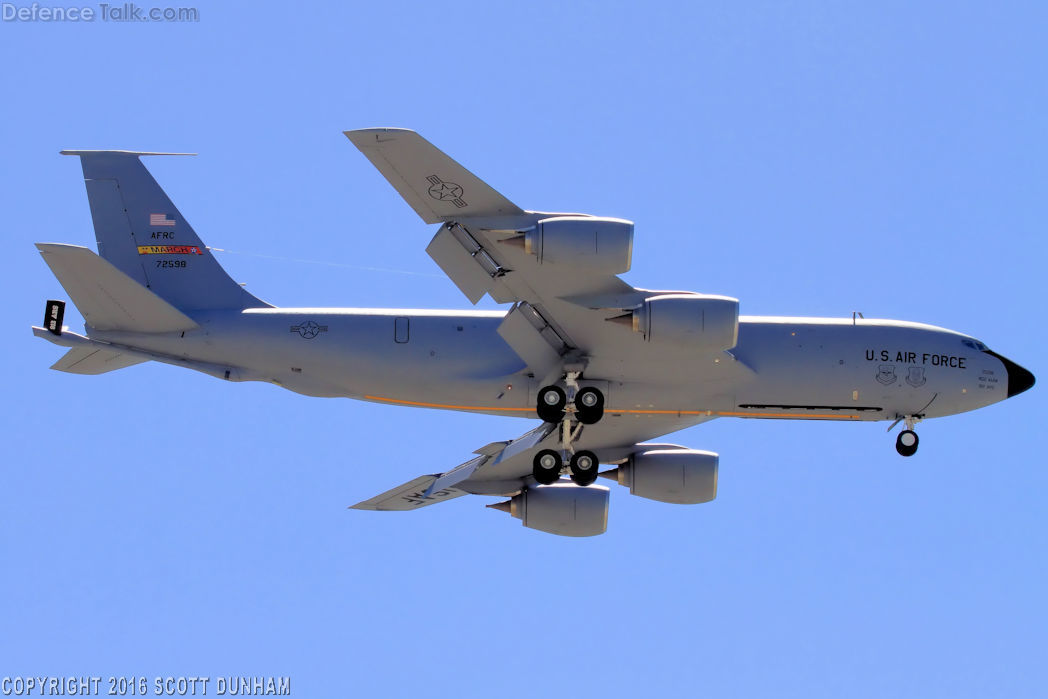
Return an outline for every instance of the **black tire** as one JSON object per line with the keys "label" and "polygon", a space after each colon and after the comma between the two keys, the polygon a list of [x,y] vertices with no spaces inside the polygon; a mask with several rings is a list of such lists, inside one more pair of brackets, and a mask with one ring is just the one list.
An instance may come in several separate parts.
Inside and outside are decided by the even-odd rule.
{"label": "black tire", "polygon": [[558,480],[563,466],[563,460],[560,454],[554,450],[545,449],[537,453],[533,461],[533,476],[538,483],[544,485],[552,484]]}
{"label": "black tire", "polygon": [[581,486],[587,486],[593,483],[597,479],[599,468],[599,461],[597,457],[593,452],[586,450],[582,450],[573,454],[569,462],[569,467],[571,474],[571,480]]}
{"label": "black tire", "polygon": [[567,399],[564,390],[557,386],[547,386],[539,390],[537,397],[537,403],[536,410],[539,418],[545,422],[557,424],[564,418]]}
{"label": "black tire", "polygon": [[576,418],[584,425],[594,424],[602,418],[604,413],[604,397],[602,393],[599,389],[592,387],[586,387],[578,391],[575,397],[574,402],[576,409]]}
{"label": "black tire", "polygon": [[904,430],[897,436],[896,449],[899,454],[905,457],[911,456],[915,454],[918,448],[919,443],[919,439],[916,433],[911,430]]}

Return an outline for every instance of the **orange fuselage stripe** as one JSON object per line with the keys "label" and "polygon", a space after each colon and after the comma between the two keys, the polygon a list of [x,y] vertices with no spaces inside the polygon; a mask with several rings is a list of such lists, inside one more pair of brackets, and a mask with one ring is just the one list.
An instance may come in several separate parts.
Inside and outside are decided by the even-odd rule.
{"label": "orange fuselage stripe", "polygon": [[[854,415],[811,413],[778,413],[736,412],[701,410],[622,409],[605,408],[605,412],[611,414],[660,415],[679,415],[766,418],[795,418],[800,417],[816,419],[858,420],[860,416]],[[368,400],[409,406],[468,411],[501,412],[517,412],[532,413],[535,409],[528,407],[473,406],[432,403],[389,398],[365,394],[364,399]]]}

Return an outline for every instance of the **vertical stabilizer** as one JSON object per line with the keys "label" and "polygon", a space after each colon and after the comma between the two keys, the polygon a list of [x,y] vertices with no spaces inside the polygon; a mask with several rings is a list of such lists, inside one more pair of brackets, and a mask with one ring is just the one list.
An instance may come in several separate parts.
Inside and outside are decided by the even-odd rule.
{"label": "vertical stabilizer", "polygon": [[76,150],[61,153],[80,156],[94,225],[99,254],[116,268],[181,311],[265,307],[269,305],[249,294],[226,273],[139,159],[140,155],[160,155],[164,154],[123,151],[90,151]]}

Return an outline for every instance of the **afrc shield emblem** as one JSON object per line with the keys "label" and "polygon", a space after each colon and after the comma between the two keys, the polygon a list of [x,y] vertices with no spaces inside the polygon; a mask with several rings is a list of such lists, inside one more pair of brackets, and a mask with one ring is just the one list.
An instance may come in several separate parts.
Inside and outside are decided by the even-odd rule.
{"label": "afrc shield emblem", "polygon": [[905,379],[908,384],[916,388],[922,386],[926,383],[926,379],[924,375],[924,367],[910,367],[906,379]]}

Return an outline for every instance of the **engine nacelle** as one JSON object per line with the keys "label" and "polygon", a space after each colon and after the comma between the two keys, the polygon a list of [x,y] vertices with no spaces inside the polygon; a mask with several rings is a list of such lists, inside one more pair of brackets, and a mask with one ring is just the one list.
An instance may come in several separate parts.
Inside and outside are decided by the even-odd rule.
{"label": "engine nacelle", "polygon": [[541,220],[530,230],[517,237],[504,240],[505,243],[523,247],[524,251],[537,257],[540,264],[564,264],[576,269],[602,273],[617,274],[628,271],[631,266],[634,223],[623,219],[574,216],[559,216]]}
{"label": "engine nacelle", "polygon": [[643,334],[648,342],[675,344],[702,350],[721,351],[731,349],[737,344],[738,332],[739,300],[725,296],[690,294],[666,294],[648,298],[639,306],[612,320],[631,327],[634,332]]}
{"label": "engine nacelle", "polygon": [[513,517],[522,520],[523,526],[562,536],[582,537],[598,535],[606,531],[609,502],[609,488],[597,485],[581,486],[565,482],[530,487],[507,502],[489,506],[509,512]]}
{"label": "engine nacelle", "polygon": [[629,487],[631,494],[662,502],[677,504],[697,504],[711,501],[716,498],[719,456],[712,452],[679,448],[675,449],[657,448],[635,453],[617,469],[618,484]]}

